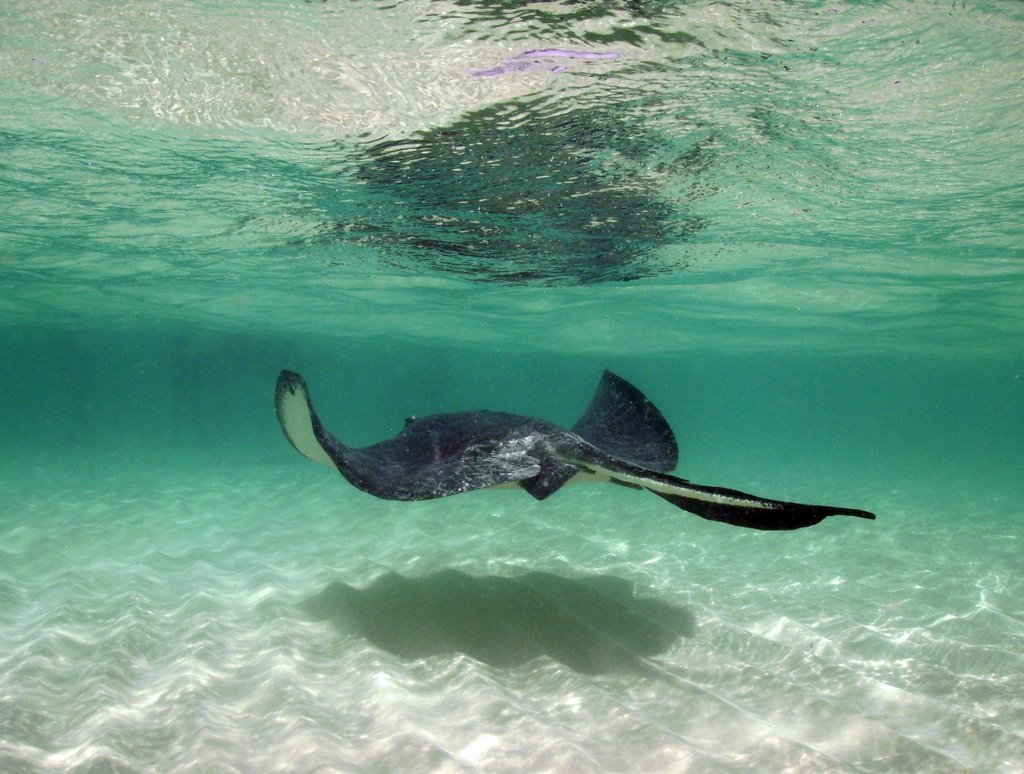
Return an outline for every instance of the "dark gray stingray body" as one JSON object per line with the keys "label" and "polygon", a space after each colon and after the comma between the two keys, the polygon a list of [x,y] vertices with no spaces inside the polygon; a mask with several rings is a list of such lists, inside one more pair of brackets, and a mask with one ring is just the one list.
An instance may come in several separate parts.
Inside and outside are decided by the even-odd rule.
{"label": "dark gray stingray body", "polygon": [[277,414],[284,433],[299,452],[315,461],[336,467],[351,484],[377,497],[395,500],[425,500],[504,484],[517,484],[541,501],[572,479],[606,481],[653,492],[678,507],[708,519],[764,530],[788,530],[812,525],[831,515],[848,515],[874,519],[874,514],[856,509],[804,504],[761,498],[735,490],[698,485],[670,474],[678,462],[676,437],[660,412],[636,387],[606,370],[588,409],[570,431],[541,419],[498,412],[480,411],[441,414],[410,420],[396,437],[358,450],[344,445],[324,428],[313,407],[303,378],[292,371],[283,371],[278,378],[276,397]]}

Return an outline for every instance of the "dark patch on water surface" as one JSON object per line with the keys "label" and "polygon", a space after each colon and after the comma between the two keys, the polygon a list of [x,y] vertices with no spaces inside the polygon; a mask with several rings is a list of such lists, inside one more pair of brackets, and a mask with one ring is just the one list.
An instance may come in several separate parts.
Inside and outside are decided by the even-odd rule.
{"label": "dark patch on water surface", "polygon": [[[531,25],[540,24],[550,32],[564,32],[572,29],[569,23],[579,23],[621,14],[627,14],[633,17],[650,17],[660,15],[672,7],[680,4],[680,0],[446,0],[442,3],[435,0],[436,4],[443,7],[442,13],[478,23],[492,23],[501,27],[505,35],[509,34],[509,27],[526,28],[528,34]],[[329,0],[306,0],[307,3],[327,4]]]}
{"label": "dark patch on water surface", "polygon": [[672,6],[680,4],[678,0],[488,0],[446,0],[445,5],[459,7],[461,16],[472,15],[480,19],[491,20],[508,26],[510,16],[522,24],[531,21],[543,21],[548,26],[555,20],[581,22],[626,13],[635,17],[646,17],[662,13]]}
{"label": "dark patch on water surface", "polygon": [[692,178],[708,165],[707,152],[699,142],[683,147],[654,131],[641,116],[603,103],[566,109],[545,100],[507,102],[476,111],[448,125],[417,134],[413,138],[370,144],[357,160],[357,174],[376,203],[350,220],[336,225],[320,238],[373,246],[405,268],[423,266],[433,271],[481,281],[570,285],[632,280],[678,269],[655,256],[660,247],[685,240],[705,225],[665,197],[665,179]]}
{"label": "dark patch on water surface", "polygon": [[696,626],[691,611],[651,598],[635,596],[633,582],[605,574],[573,579],[542,572],[529,572],[513,578],[497,576],[474,577],[450,568],[421,578],[408,578],[391,572],[383,575],[361,590],[336,580],[301,606],[315,620],[329,620],[344,630],[364,637],[375,645],[405,660],[460,652],[497,668],[511,668],[545,655],[585,675],[643,668],[644,659],[665,652],[682,637],[693,637]]}

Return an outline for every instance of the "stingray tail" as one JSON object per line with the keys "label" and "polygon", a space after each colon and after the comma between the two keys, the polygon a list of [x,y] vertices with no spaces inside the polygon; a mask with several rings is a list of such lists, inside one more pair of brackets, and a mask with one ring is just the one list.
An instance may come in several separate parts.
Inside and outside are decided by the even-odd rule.
{"label": "stingray tail", "polygon": [[600,450],[587,450],[585,454],[578,452],[566,454],[566,461],[592,473],[600,475],[615,483],[648,490],[681,509],[706,519],[759,530],[792,530],[815,525],[829,516],[844,515],[874,520],[876,515],[866,510],[826,505],[816,505],[764,498],[734,489],[702,485],[662,472],[644,469],[622,460],[601,456]]}
{"label": "stingray tail", "polygon": [[[858,509],[821,505],[816,505],[764,499],[731,490],[707,487],[695,487],[692,483],[689,487],[705,496],[709,492],[721,493],[723,500],[733,500],[732,502],[651,490],[660,497],[684,510],[709,520],[722,522],[737,526],[762,530],[793,530],[815,525],[830,516],[839,515],[853,516],[872,520],[876,518],[874,513]],[[744,502],[735,502],[737,494]]]}

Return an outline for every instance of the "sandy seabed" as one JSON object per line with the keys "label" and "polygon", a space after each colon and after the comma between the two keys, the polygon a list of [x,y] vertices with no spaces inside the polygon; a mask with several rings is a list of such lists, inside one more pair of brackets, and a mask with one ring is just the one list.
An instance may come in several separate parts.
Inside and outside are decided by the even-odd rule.
{"label": "sandy seabed", "polygon": [[[367,497],[324,470],[291,466],[198,472],[165,466],[158,476],[93,477],[87,484],[45,485],[38,470],[11,478],[0,522],[0,767],[5,772],[84,771],[708,771],[713,770],[1018,771],[1024,764],[1024,514],[1004,500],[924,503],[910,492],[869,493],[878,521],[836,518],[794,533],[762,533],[701,521],[639,492],[606,487],[572,487],[541,504],[516,491],[479,492],[425,503],[390,503]],[[612,668],[587,675],[545,655],[503,669],[456,651],[404,659],[335,622],[311,619],[301,603],[336,580],[361,588],[388,572],[414,579],[453,569],[472,577],[552,573],[569,579],[604,574],[636,582],[637,594],[689,611],[696,628],[638,668]],[[408,619],[394,615],[392,630],[416,640]],[[842,497],[851,503],[868,500],[865,487]],[[760,489],[785,495],[786,481]]]}

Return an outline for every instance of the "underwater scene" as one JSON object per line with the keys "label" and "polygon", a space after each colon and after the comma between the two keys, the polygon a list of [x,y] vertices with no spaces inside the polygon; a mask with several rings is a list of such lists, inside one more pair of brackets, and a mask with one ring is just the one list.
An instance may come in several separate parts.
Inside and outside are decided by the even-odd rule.
{"label": "underwater scene", "polygon": [[783,2],[648,0],[168,0],[57,0],[0,7],[0,772],[1016,772],[1024,769],[1024,7],[1020,2]]}

